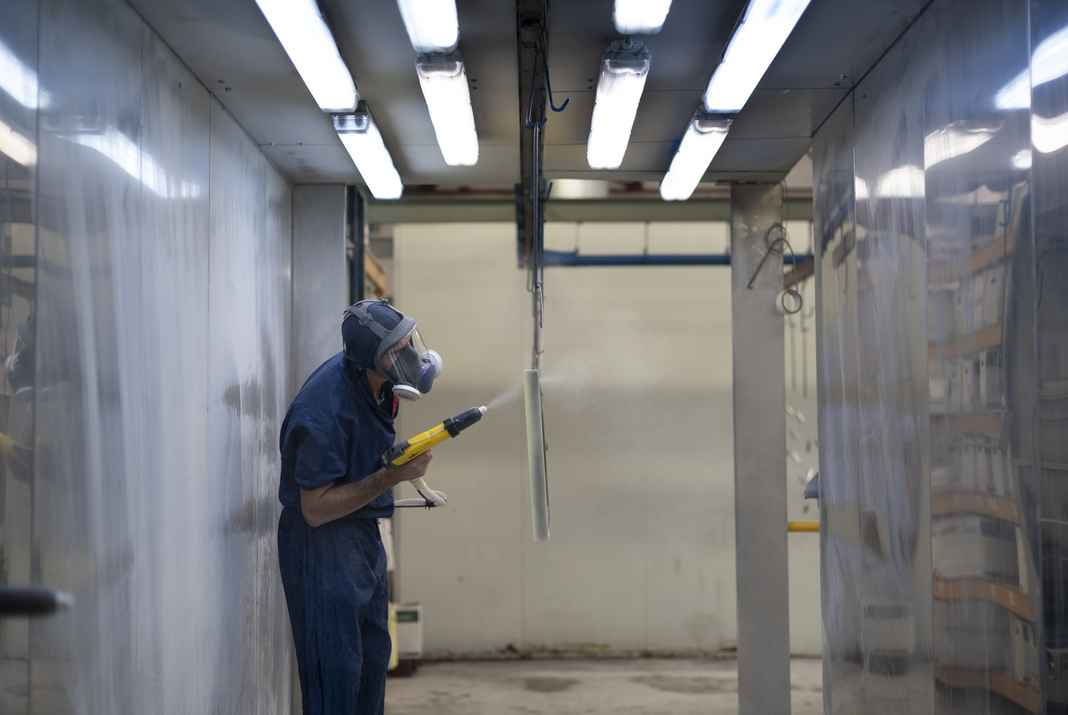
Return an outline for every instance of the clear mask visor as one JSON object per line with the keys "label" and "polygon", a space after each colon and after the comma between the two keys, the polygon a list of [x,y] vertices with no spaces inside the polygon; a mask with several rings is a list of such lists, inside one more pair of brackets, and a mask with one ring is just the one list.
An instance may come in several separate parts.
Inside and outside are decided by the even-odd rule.
{"label": "clear mask visor", "polygon": [[387,378],[396,386],[409,386],[423,394],[429,392],[435,378],[442,372],[442,362],[440,356],[434,351],[427,348],[417,328],[387,350],[381,356],[381,367]]}

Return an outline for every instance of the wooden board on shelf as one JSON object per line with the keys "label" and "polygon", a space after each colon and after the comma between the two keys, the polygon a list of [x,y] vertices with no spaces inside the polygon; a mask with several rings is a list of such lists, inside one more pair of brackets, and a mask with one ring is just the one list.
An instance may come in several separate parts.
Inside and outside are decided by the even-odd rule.
{"label": "wooden board on shelf", "polygon": [[984,350],[1000,347],[1002,343],[1002,324],[999,322],[981,329],[974,333],[945,341],[930,341],[928,351],[929,360],[935,361],[941,358],[951,360],[970,355],[976,354]]}
{"label": "wooden board on shelf", "polygon": [[[970,259],[970,269],[973,274],[1014,252],[1015,234],[1011,233],[1000,240],[995,240],[983,247],[973,252]],[[931,262],[929,271],[930,281],[936,283],[951,283],[961,279],[964,272],[963,261],[956,261],[936,260]]]}
{"label": "wooden board on shelf", "polygon": [[1003,497],[975,492],[955,492],[931,495],[931,516],[942,516],[958,514],[963,512],[991,516],[1015,524],[1019,523],[1018,511],[1015,503]]}
{"label": "wooden board on shelf", "polygon": [[20,279],[5,273],[0,275],[0,288],[4,293],[17,295],[33,302],[35,296],[34,283]]}
{"label": "wooden board on shelf", "polygon": [[380,298],[385,297],[387,292],[386,273],[385,269],[377,258],[371,253],[365,250],[364,255],[364,270],[366,278],[374,288],[376,296]]}
{"label": "wooden board on shelf", "polygon": [[1038,713],[1043,712],[1042,696],[1039,692],[1027,684],[1017,681],[1002,670],[957,669],[935,666],[935,677],[944,684],[957,688],[977,688],[995,692],[1011,700],[1031,712]]}
{"label": "wooden board on shelf", "polygon": [[792,266],[784,273],[783,286],[784,290],[796,287],[794,283],[799,283],[814,275],[815,265],[815,260],[814,256],[809,256]]}
{"label": "wooden board on shelf", "polygon": [[930,428],[932,437],[940,437],[947,433],[958,434],[1002,435],[1004,423],[1002,412],[982,412],[980,413],[961,413],[935,414],[931,415]]}
{"label": "wooden board on shelf", "polygon": [[949,601],[964,600],[982,600],[1001,606],[1028,621],[1032,621],[1030,599],[1006,584],[981,578],[949,579],[933,578],[933,594],[936,599]]}

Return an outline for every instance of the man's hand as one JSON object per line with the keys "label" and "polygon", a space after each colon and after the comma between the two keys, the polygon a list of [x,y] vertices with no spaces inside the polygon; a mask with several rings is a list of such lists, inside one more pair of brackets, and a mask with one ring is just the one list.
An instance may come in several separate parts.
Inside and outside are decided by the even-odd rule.
{"label": "man's hand", "polygon": [[426,472],[430,461],[433,457],[432,450],[431,449],[406,463],[388,470],[395,476],[399,477],[395,483],[398,484],[402,481],[410,481],[422,477]]}

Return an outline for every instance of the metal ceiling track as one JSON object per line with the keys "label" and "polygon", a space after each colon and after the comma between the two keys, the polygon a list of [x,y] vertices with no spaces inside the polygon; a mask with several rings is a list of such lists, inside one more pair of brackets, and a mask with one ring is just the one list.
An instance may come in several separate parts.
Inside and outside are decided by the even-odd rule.
{"label": "metal ceiling track", "polygon": [[520,143],[520,181],[516,188],[517,257],[519,268],[528,268],[541,222],[537,205],[541,189],[541,172],[538,160],[544,148],[544,142],[540,130],[546,119],[546,86],[544,81],[539,82],[547,44],[548,14],[548,0],[516,0],[516,19],[519,77]]}

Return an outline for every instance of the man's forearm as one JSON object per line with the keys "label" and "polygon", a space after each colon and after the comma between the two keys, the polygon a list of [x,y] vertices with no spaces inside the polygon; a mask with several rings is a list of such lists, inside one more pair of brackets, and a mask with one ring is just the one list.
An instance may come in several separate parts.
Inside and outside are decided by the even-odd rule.
{"label": "man's forearm", "polygon": [[424,475],[432,454],[428,452],[411,462],[392,469],[381,469],[355,482],[340,484],[331,483],[314,490],[301,490],[301,505],[304,518],[310,526],[317,527],[330,521],[346,516],[368,504],[381,494],[403,481],[409,481]]}

